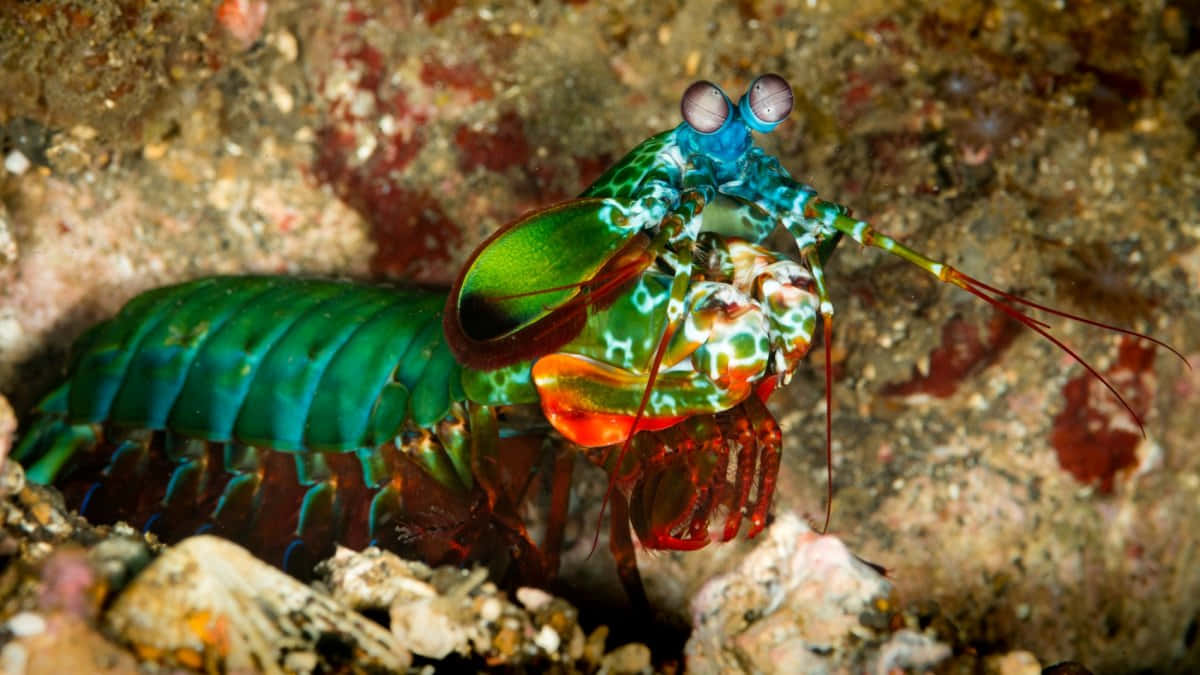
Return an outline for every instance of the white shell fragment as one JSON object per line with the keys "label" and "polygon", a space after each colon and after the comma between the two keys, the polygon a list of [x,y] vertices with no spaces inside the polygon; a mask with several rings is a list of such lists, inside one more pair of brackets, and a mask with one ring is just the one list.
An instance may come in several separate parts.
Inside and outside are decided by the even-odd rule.
{"label": "white shell fragment", "polygon": [[895,604],[890,581],[853,555],[838,538],[816,534],[793,513],[782,514],[756,549],[744,558],[735,571],[711,579],[692,600],[693,632],[686,647],[689,671],[699,674],[729,672],[743,667],[761,673],[891,672],[892,668],[928,669],[951,655],[950,648],[928,636],[910,629],[889,633],[887,615]]}
{"label": "white shell fragment", "polygon": [[432,571],[423,563],[405,560],[394,554],[372,547],[361,553],[339,546],[332,558],[322,564],[330,591],[334,598],[357,610],[371,609],[386,610],[395,602],[411,601],[436,597],[439,593],[433,586],[417,577],[428,578]]}
{"label": "white shell fragment", "polygon": [[357,666],[401,671],[411,663],[411,655],[398,646],[387,630],[334,600],[264,563],[236,544],[213,536],[196,536],[177,544],[151,563],[121,594],[106,615],[106,623],[113,633],[132,645],[143,659],[226,672],[305,673],[321,667],[317,644],[335,640],[351,654]]}
{"label": "white shell fragment", "polygon": [[573,608],[563,600],[532,588],[517,591],[525,607],[515,604],[488,579],[485,570],[432,569],[420,563],[403,560],[391,552],[370,548],[358,554],[342,548],[321,566],[333,597],[357,609],[388,610],[392,632],[399,645],[417,655],[439,660],[454,654],[467,658],[478,657],[490,666],[542,666],[552,663],[573,663],[584,657],[585,638]]}

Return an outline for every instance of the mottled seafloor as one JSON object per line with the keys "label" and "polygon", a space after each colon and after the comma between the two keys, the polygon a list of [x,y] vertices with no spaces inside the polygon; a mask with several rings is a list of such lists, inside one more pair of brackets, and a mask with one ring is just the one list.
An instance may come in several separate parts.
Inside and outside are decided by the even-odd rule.
{"label": "mottled seafloor", "polygon": [[[476,242],[521,212],[571,197],[645,136],[678,123],[678,97],[691,80],[709,78],[736,96],[757,73],[780,72],[797,91],[793,117],[763,142],[794,175],[916,249],[1035,301],[1151,333],[1200,364],[1200,9],[1196,2],[899,2],[886,0],[771,2],[541,2],[528,9],[467,1],[17,2],[0,11],[0,390],[21,420],[60,376],[70,341],[141,290],[209,273],[266,272],[447,283]],[[895,620],[951,649],[934,660],[943,672],[1030,672],[1069,659],[1096,673],[1200,670],[1200,375],[1164,351],[1051,317],[1055,332],[1112,379],[1145,418],[1144,438],[1110,396],[1055,346],[1001,320],[982,302],[884,254],[844,242],[829,272],[836,306],[833,532],[855,555],[886,568]],[[785,429],[785,453],[774,513],[819,522],[825,507],[821,347],[771,406]],[[652,598],[666,615],[689,621],[693,596],[709,576],[733,569],[756,542],[739,542],[694,553],[645,555],[642,566]],[[610,589],[616,580],[605,554],[589,556],[593,518],[579,518],[566,556],[565,587]],[[751,614],[727,625],[733,667],[761,667],[749,645]],[[0,553],[11,571],[21,544],[4,544]],[[592,480],[579,493],[597,502],[604,486]],[[0,397],[0,447],[10,437]]]}

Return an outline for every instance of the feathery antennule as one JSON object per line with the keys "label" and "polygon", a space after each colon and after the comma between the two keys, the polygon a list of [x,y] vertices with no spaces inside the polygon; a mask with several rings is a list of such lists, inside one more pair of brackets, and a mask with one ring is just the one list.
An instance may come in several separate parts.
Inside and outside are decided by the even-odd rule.
{"label": "feathery antennule", "polygon": [[1145,339],[1165,347],[1187,363],[1186,359],[1170,346],[1150,336],[1076,316],[1046,307],[988,285],[953,268],[947,267],[945,271],[945,280],[984,300],[1010,317],[1033,330],[1069,355],[1105,386],[1127,411],[1136,423],[1143,436],[1147,436],[1143,420],[1110,381],[1074,350],[1052,334],[1048,325],[1029,316],[1019,308],[1009,303],[1024,304],[1066,318],[1077,320],[1084,323]]}
{"label": "feathery antennule", "polygon": [[1075,351],[1051,333],[1051,325],[1030,316],[1016,305],[1023,305],[1074,321],[1149,341],[1165,348],[1190,367],[1188,360],[1177,350],[1163,341],[1143,333],[1087,318],[1034,302],[987,284],[943,263],[937,262],[877,231],[864,221],[856,220],[841,213],[836,204],[813,198],[807,206],[805,211],[817,217],[825,217],[828,225],[854,239],[863,245],[881,249],[908,261],[933,275],[941,281],[955,285],[978,297],[1053,343],[1086,369],[1105,386],[1129,413],[1145,437],[1146,433],[1142,420],[1113,384]]}
{"label": "feathery antennule", "polygon": [[[1147,334],[1142,333],[1053,308],[1001,290],[954,270],[961,278],[983,290],[997,295],[1007,300],[1028,306],[1061,317],[1151,342],[1168,350],[1191,370],[1192,366],[1186,357],[1174,347],[1164,341]],[[1048,324],[1037,322],[1044,327],[1049,328]]]}

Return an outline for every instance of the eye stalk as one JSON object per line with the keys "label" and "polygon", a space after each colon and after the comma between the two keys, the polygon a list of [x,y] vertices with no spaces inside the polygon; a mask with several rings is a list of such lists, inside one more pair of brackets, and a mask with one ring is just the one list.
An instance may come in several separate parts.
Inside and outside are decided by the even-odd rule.
{"label": "eye stalk", "polygon": [[793,93],[791,87],[780,75],[769,73],[760,76],[753,81],[739,102],[739,111],[747,126],[761,133],[767,133],[771,131],[789,115],[793,107]]}
{"label": "eye stalk", "polygon": [[724,126],[731,116],[731,103],[728,98],[718,86],[708,81],[702,80],[691,84],[684,93],[681,102],[681,111],[683,119],[692,129],[701,134],[714,134]]}

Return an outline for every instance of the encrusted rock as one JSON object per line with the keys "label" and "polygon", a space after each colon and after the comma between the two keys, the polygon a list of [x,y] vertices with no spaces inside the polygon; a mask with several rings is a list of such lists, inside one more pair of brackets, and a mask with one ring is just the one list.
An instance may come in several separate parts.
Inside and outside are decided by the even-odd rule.
{"label": "encrusted rock", "polygon": [[[0,203],[0,268],[10,263],[15,262],[18,256],[18,247],[12,234],[7,211]],[[0,419],[1,421],[4,414],[2,409],[6,404],[0,395]],[[0,421],[0,439],[4,438],[4,430]],[[11,408],[8,408],[8,416],[12,416]],[[0,441],[0,448],[2,448],[2,439]],[[12,428],[10,432],[16,429]]]}
{"label": "encrusted rock", "polygon": [[[17,426],[15,414],[4,396],[0,394],[0,465],[4,464],[9,451],[12,447]],[[4,264],[4,254],[3,250],[5,233],[4,212],[0,205],[0,265]]]}
{"label": "encrusted rock", "polygon": [[371,548],[359,554],[342,548],[323,567],[333,595],[356,609],[387,610],[392,631],[399,643],[415,654],[439,660],[453,654],[480,658],[491,666],[560,663],[571,665],[585,657],[585,637],[577,622],[577,611],[563,600],[536,589],[518,589],[518,605],[491,583],[483,569],[471,571],[445,567],[434,570],[423,564],[406,561],[389,552]]}
{"label": "encrusted rock", "polygon": [[602,662],[602,671],[616,675],[637,675],[651,672],[651,652],[647,646],[636,643],[631,643],[618,648],[606,655]]}
{"label": "encrusted rock", "polygon": [[49,543],[60,543],[90,537],[94,539],[92,527],[66,508],[60,495],[56,490],[26,481],[23,468],[17,461],[5,461],[0,467],[0,513],[0,523],[10,535],[25,538],[24,556],[28,562],[37,563],[51,550]]}
{"label": "encrusted rock", "polygon": [[386,630],[328,596],[305,585],[261,561],[230,541],[211,536],[196,536],[169,549],[145,569],[117,599],[104,618],[109,629],[145,659],[194,668],[211,668],[225,672],[245,670],[274,673],[334,670],[348,658],[359,667],[401,671],[409,665],[411,657]]}
{"label": "encrusted rock", "polygon": [[920,669],[932,667],[950,655],[950,648],[910,629],[891,632],[893,600],[891,583],[872,567],[856,557],[835,537],[817,535],[792,513],[784,514],[777,520],[762,543],[731,572],[710,580],[692,601],[694,631],[686,647],[689,670],[695,673],[720,673],[748,669],[763,673],[855,671],[891,672],[895,669]]}
{"label": "encrusted rock", "polygon": [[[13,638],[0,647],[0,670],[7,675],[59,675],[65,673],[104,673],[108,675],[135,675],[140,672],[133,655],[107,640],[86,620],[68,613],[51,613],[46,615],[23,613],[10,618],[3,628],[13,633]],[[24,623],[26,631],[22,633],[15,632],[14,622]]]}

